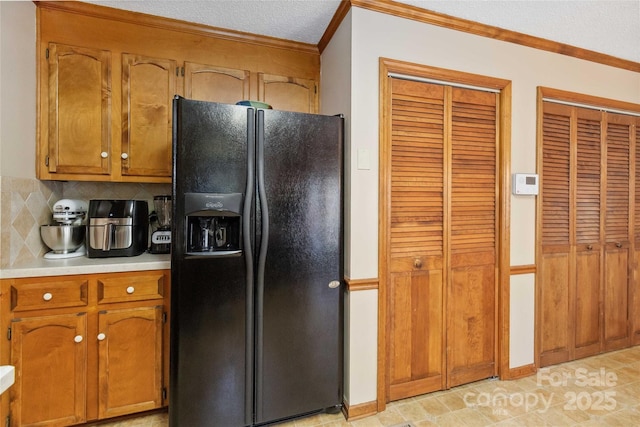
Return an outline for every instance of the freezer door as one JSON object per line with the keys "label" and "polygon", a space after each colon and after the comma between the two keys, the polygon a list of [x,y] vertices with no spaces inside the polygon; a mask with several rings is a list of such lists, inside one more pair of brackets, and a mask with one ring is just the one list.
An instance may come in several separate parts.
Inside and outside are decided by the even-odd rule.
{"label": "freezer door", "polygon": [[[254,181],[252,158],[255,136],[254,111],[243,107],[178,99],[174,106],[174,157],[173,198],[171,343],[170,410],[170,423],[172,427],[217,425],[222,426],[245,426],[253,423],[253,285],[251,247],[252,196]],[[245,195],[250,201],[243,203],[242,236],[244,240],[242,254],[225,257],[195,257],[187,255],[188,241],[188,227],[187,214],[193,214],[193,207],[184,206],[189,196],[204,193]]]}
{"label": "freezer door", "polygon": [[256,423],[263,423],[321,410],[341,404],[342,398],[342,231],[342,118],[267,110],[258,110],[257,127],[257,171],[259,198],[257,229],[262,240],[258,257],[256,297],[257,301],[256,388]]}

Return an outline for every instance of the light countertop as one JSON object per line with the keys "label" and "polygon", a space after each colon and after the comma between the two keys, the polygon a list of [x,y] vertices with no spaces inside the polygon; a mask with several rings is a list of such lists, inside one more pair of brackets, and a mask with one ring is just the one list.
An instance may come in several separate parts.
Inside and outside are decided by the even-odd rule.
{"label": "light countertop", "polygon": [[163,269],[170,269],[170,254],[154,254],[144,253],[138,256],[128,257],[88,258],[87,256],[67,259],[50,259],[40,258],[31,262],[0,270],[0,279],[6,279],[32,277],[67,275],[122,272],[152,270]]}
{"label": "light countertop", "polygon": [[13,384],[15,380],[15,367],[10,365],[4,365],[0,367],[0,394],[7,390]]}

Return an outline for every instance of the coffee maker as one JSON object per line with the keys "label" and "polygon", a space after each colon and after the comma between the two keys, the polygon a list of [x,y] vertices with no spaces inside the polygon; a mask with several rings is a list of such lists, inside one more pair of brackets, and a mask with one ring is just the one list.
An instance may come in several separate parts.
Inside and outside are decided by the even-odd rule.
{"label": "coffee maker", "polygon": [[170,195],[160,195],[154,197],[155,221],[158,227],[151,233],[151,244],[149,252],[153,254],[166,254],[170,253],[171,247],[171,217],[172,203]]}

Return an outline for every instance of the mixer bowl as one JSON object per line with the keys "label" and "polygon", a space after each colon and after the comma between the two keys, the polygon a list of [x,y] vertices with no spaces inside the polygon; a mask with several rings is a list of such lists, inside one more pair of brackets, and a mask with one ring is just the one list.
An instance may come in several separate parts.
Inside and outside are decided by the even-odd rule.
{"label": "mixer bowl", "polygon": [[76,251],[78,249],[83,245],[85,236],[86,229],[86,225],[61,225],[56,224],[52,225],[42,225],[40,228],[40,234],[43,241],[55,254],[64,254]]}

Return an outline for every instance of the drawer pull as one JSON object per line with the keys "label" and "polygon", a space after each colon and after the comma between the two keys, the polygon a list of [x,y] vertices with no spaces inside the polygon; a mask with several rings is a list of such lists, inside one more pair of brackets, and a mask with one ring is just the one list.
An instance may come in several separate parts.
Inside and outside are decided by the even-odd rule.
{"label": "drawer pull", "polygon": [[77,335],[74,337],[74,341],[77,343],[79,343],[83,341],[83,337],[81,335]]}
{"label": "drawer pull", "polygon": [[51,293],[48,292],[43,294],[43,300],[46,301],[50,301],[52,298],[53,297]]}
{"label": "drawer pull", "polygon": [[103,341],[106,337],[107,336],[103,333],[99,333],[97,336],[97,338],[99,341]]}
{"label": "drawer pull", "polygon": [[423,263],[421,259],[418,258],[414,260],[414,268],[419,269],[421,269],[423,265]]}
{"label": "drawer pull", "polygon": [[130,287],[127,287],[126,292],[129,294],[133,294],[135,290],[136,289],[132,286],[128,286]]}
{"label": "drawer pull", "polygon": [[617,244],[616,242],[616,247],[619,248],[623,247],[622,246],[622,243],[618,242]]}

